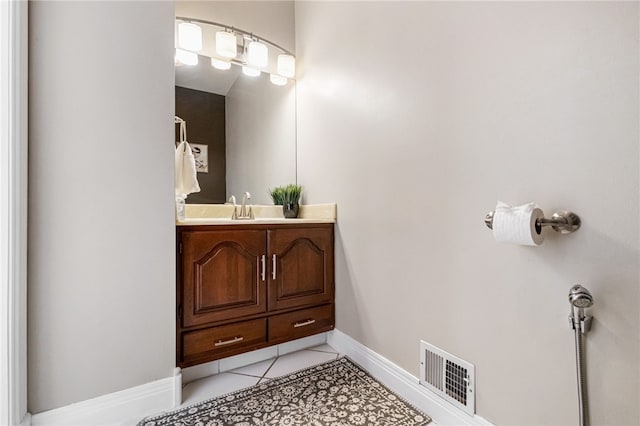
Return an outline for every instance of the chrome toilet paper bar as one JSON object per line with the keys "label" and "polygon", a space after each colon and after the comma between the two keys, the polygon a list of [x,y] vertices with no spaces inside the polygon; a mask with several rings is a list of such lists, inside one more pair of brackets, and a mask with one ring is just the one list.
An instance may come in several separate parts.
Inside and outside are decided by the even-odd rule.
{"label": "chrome toilet paper bar", "polygon": [[[579,229],[581,225],[581,220],[578,215],[569,211],[561,210],[554,213],[551,218],[543,218],[536,221],[536,228],[539,232],[543,226],[551,226],[554,230],[563,234],[571,233]],[[493,229],[493,221],[494,211],[490,211],[485,217],[484,222],[489,229]]]}

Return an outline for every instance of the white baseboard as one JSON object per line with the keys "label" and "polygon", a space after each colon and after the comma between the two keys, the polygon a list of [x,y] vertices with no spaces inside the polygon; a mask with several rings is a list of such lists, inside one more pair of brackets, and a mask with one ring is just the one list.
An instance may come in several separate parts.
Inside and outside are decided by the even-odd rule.
{"label": "white baseboard", "polygon": [[270,347],[259,349],[226,358],[219,359],[219,369],[221,373],[229,371],[252,364],[274,358],[277,356],[277,346],[270,346]]}
{"label": "white baseboard", "polygon": [[179,396],[175,395],[177,389],[181,389],[181,377],[179,373],[174,376],[98,397],[59,408],[32,415],[30,425],[35,426],[51,426],[58,425],[71,426],[75,425],[82,426],[107,425],[134,425],[145,416],[156,414],[160,412],[173,409],[176,400],[181,400]]}
{"label": "white baseboard", "polygon": [[294,352],[308,348],[325,344],[327,341],[327,332],[323,333],[317,334],[291,341],[287,342],[277,345],[278,355],[279,356]]}
{"label": "white baseboard", "polygon": [[182,383],[184,378],[185,383],[223,371],[232,366],[236,368],[293,351],[323,344],[327,341],[326,332],[317,335],[232,357],[199,366],[184,369],[176,368],[174,372],[174,376],[55,409],[32,415],[28,413],[19,426],[100,426],[109,425],[128,426],[133,425],[146,416],[153,415],[176,408],[182,403]]}
{"label": "white baseboard", "polygon": [[426,388],[418,384],[420,380],[397,365],[340,331],[336,329],[327,334],[327,343],[340,353],[345,355],[364,368],[382,383],[405,399],[413,405],[429,415],[437,425],[481,425],[486,426],[492,424],[478,415],[471,416],[434,394]]}
{"label": "white baseboard", "polygon": [[182,403],[182,379],[181,369],[178,367],[174,368],[173,387],[173,403],[172,408],[178,408]]}
{"label": "white baseboard", "polygon": [[24,416],[20,424],[20,426],[31,426],[31,414],[27,412]]}
{"label": "white baseboard", "polygon": [[[63,425],[67,426],[122,425],[134,425],[143,417],[172,409],[178,405],[181,400],[181,389],[184,370],[176,369],[173,377],[168,378],[45,412],[25,417],[20,426]],[[315,346],[326,342],[340,353],[347,356],[367,370],[377,379],[409,402],[429,415],[437,425],[475,425],[488,426],[492,424],[478,415],[470,416],[421,386],[418,379],[400,367],[338,330],[278,345],[277,350],[280,355],[293,351]],[[249,353],[234,357],[233,364],[238,366],[251,364],[258,355],[271,356],[276,352],[254,351],[257,353]],[[206,374],[210,368],[199,371],[193,370],[192,373]]]}
{"label": "white baseboard", "polygon": [[198,379],[210,376],[216,374],[220,372],[219,364],[219,360],[216,360],[205,363],[196,365],[195,366],[187,367],[181,369],[182,381],[183,386]]}

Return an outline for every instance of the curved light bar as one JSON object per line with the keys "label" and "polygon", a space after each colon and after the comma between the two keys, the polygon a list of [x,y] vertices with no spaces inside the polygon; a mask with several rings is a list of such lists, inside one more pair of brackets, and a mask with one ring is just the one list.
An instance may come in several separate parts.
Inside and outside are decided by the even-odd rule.
{"label": "curved light bar", "polygon": [[[221,28],[223,30],[215,32],[215,50],[218,58],[211,58],[211,65],[218,69],[225,70],[230,68],[232,63],[242,66],[244,74],[254,77],[260,76],[262,68],[270,74],[270,81],[274,84],[283,86],[287,84],[289,78],[293,79],[295,75],[295,56],[290,52],[279,45],[247,31],[224,24],[195,18],[177,16],[176,21],[183,21],[178,24],[178,41],[179,49],[176,49],[176,64],[197,65],[198,57],[194,52],[202,49],[202,29],[197,23]],[[278,52],[277,61],[270,62],[269,58],[269,45]],[[270,63],[277,64],[276,70],[271,69]],[[240,40],[240,47],[242,51],[238,52],[238,40]]]}
{"label": "curved light bar", "polygon": [[187,22],[204,24],[218,27],[227,30],[226,32],[236,33],[241,35],[246,36],[251,39],[257,40],[278,50],[285,54],[289,55],[294,56],[292,52],[291,52],[279,45],[269,40],[262,37],[256,36],[255,34],[245,30],[224,24],[220,23],[196,18],[192,18],[180,16],[176,16],[176,20]]}

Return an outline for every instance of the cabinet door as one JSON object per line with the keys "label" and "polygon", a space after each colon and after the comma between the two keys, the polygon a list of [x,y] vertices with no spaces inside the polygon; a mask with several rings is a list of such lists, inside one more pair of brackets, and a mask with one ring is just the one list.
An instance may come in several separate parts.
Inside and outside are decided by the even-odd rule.
{"label": "cabinet door", "polygon": [[265,273],[262,258],[265,254],[266,240],[266,231],[254,230],[220,230],[216,231],[187,231],[182,233],[183,255],[182,254],[183,327],[187,327],[216,321],[225,320],[266,312],[266,282],[262,280]]}
{"label": "cabinet door", "polygon": [[333,301],[334,275],[333,252],[333,224],[323,227],[318,227],[287,229],[277,229],[268,231],[270,273],[269,304],[269,311],[324,303]]}

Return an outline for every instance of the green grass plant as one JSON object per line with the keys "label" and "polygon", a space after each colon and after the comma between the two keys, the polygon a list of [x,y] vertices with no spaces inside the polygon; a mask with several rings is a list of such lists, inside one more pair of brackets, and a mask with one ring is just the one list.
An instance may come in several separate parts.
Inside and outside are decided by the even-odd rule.
{"label": "green grass plant", "polygon": [[300,203],[299,202],[302,190],[302,186],[295,184],[290,184],[286,186],[275,187],[274,189],[269,189],[269,194],[273,201],[274,205],[296,204]]}

